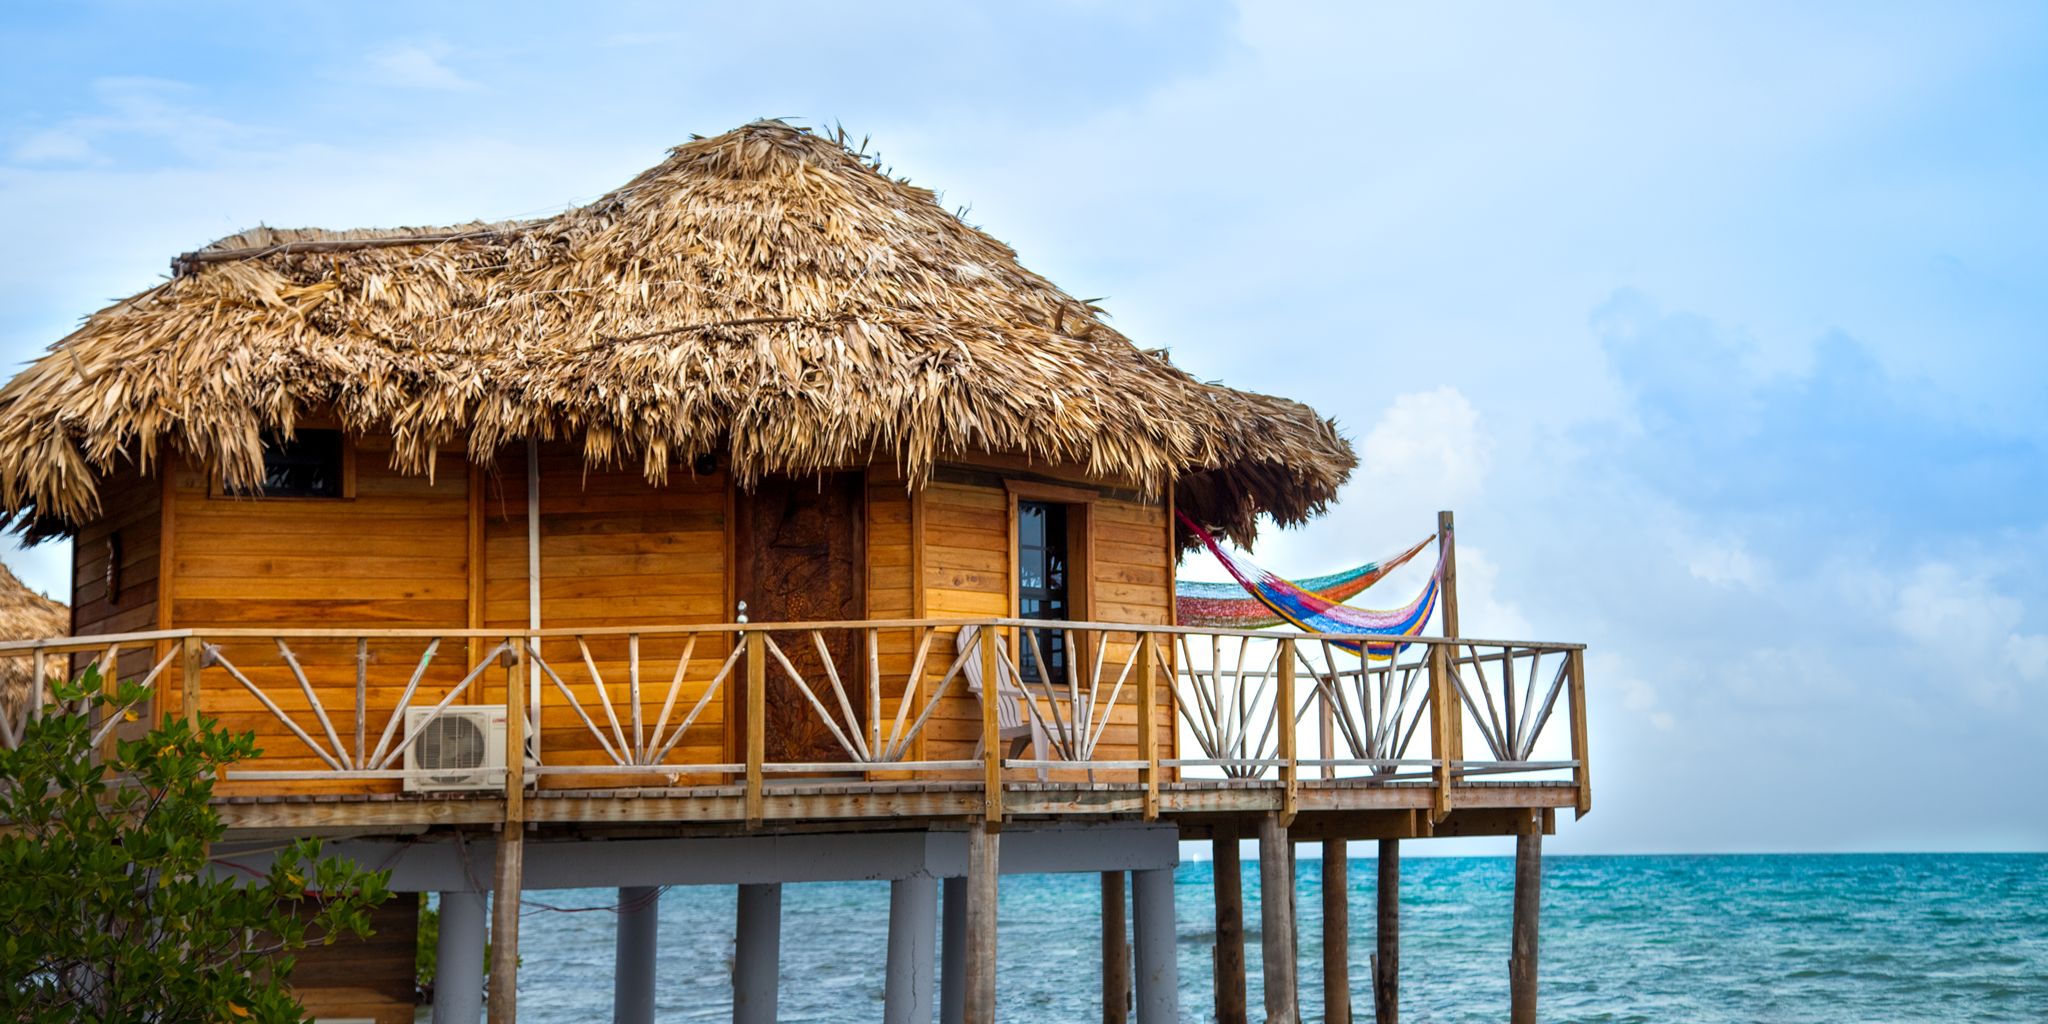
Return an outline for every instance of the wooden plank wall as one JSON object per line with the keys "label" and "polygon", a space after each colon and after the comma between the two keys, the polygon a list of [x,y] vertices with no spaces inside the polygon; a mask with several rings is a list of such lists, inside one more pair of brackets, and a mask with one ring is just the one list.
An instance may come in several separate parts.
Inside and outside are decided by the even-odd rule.
{"label": "wooden plank wall", "polygon": [[[1104,498],[1090,507],[1090,619],[1152,625],[1171,624],[1173,611],[1172,558],[1165,506]],[[1138,756],[1137,719],[1134,708],[1120,705],[1103,737],[1099,758],[1116,759]],[[1162,675],[1159,681],[1161,701],[1155,712],[1161,759],[1177,757],[1176,722],[1167,692],[1170,682]],[[1122,643],[1113,643],[1105,658],[1105,673],[1113,672],[1108,665],[1121,665],[1130,652]]]}
{"label": "wooden plank wall", "polygon": [[[1002,488],[936,482],[925,485],[919,496],[923,553],[922,586],[927,618],[985,618],[1011,615],[1015,596],[1008,496]],[[922,732],[923,757],[938,760],[972,757],[982,728],[979,702],[967,689],[964,675],[956,680]],[[947,630],[934,642],[926,667],[926,685],[936,685],[955,655],[954,631]]]}
{"label": "wooden plank wall", "polygon": [[[445,452],[434,477],[401,474],[388,466],[388,442],[370,438],[357,440],[354,498],[250,498],[219,495],[199,468],[181,460],[173,468],[169,622],[179,627],[336,628],[463,628],[467,618],[468,471],[459,451]],[[326,766],[252,695],[219,668],[206,671],[201,708],[231,728],[256,732],[265,770],[316,770]],[[356,666],[353,641],[289,641],[345,746],[354,746]],[[221,651],[309,734],[324,741],[324,732],[277,648],[261,640],[222,641]],[[378,640],[369,649],[366,746],[373,749],[425,649],[422,640]],[[468,666],[463,643],[444,643],[421,680],[413,706],[431,706],[462,678]],[[398,783],[235,783],[232,772],[217,790],[225,796],[248,790],[396,790]]]}
{"label": "wooden plank wall", "polygon": [[[523,452],[506,451],[493,470],[472,474],[458,449],[445,452],[434,478],[399,474],[388,467],[388,442],[357,440],[353,498],[249,500],[212,494],[198,467],[173,465],[168,514],[153,516],[159,490],[143,481],[110,490],[110,516],[94,530],[123,528],[124,598],[110,608],[93,589],[104,576],[104,533],[90,534],[77,548],[75,595],[80,629],[145,628],[160,622],[193,627],[303,627],[524,628],[527,622],[526,495]],[[723,472],[694,476],[681,466],[665,487],[649,486],[637,466],[588,470],[576,446],[550,443],[542,450],[541,550],[543,627],[724,623],[732,619],[731,495]],[[999,469],[939,480],[912,492],[894,469],[872,468],[867,489],[867,615],[872,618],[975,618],[1012,615],[1015,594],[1012,502]],[[1172,621],[1172,566],[1165,507],[1104,489],[1086,512],[1089,618],[1162,624]],[[620,725],[614,734],[590,670],[573,640],[551,641],[541,652],[603,733],[632,739],[626,641],[592,640],[590,652]],[[256,730],[267,769],[318,769],[323,763],[223,671],[208,670],[203,708],[234,728]],[[294,641],[293,645],[346,747],[353,740],[355,651],[351,642]],[[371,644],[366,742],[373,748],[421,654],[422,642],[380,640]],[[551,764],[607,764],[610,758],[551,680],[542,680],[544,758]],[[224,644],[224,652],[311,735],[323,733],[277,650],[257,641]],[[965,758],[979,740],[979,706],[960,681],[927,725],[918,759]],[[725,697],[715,697],[665,764],[723,763],[735,752]],[[641,717],[651,734],[685,641],[648,637],[641,644]],[[731,647],[725,635],[699,641],[670,719],[677,722],[702,694]],[[883,724],[893,719],[917,638],[907,629],[882,638]],[[422,708],[439,700],[469,668],[471,652],[459,642],[443,644],[413,701]],[[1099,757],[1135,757],[1136,724],[1127,703],[1110,726]],[[505,672],[493,666],[472,685],[466,703],[502,703]],[[924,683],[935,684],[955,653],[949,633],[934,639]],[[577,788],[659,781],[645,776],[553,778],[548,785]],[[268,788],[390,790],[397,782],[266,784]],[[158,559],[155,522],[171,523],[171,558]],[[1162,756],[1172,756],[1173,718],[1161,709]],[[155,605],[158,564],[168,571],[168,609]],[[1125,650],[1114,644],[1105,660],[1112,677]]]}
{"label": "wooden plank wall", "polygon": [[[987,617],[1014,615],[1015,582],[1012,504],[1005,488],[992,483],[932,482],[920,493],[924,562],[921,584],[929,617]],[[1168,625],[1172,614],[1171,557],[1165,506],[1103,496],[1089,503],[1086,553],[1089,570],[1086,617],[1095,620]],[[970,757],[980,736],[980,704],[962,685],[951,692],[926,728],[924,758],[945,759]],[[1104,760],[1136,758],[1138,750],[1132,685],[1126,685],[1096,754]],[[1105,699],[1134,637],[1112,635],[1103,660],[1106,678],[1101,691]],[[1163,703],[1157,714],[1162,758],[1175,756],[1172,708]],[[927,676],[935,680],[951,660],[953,646],[949,639],[935,646]],[[1075,485],[1087,483],[1079,474],[1068,474]]]}
{"label": "wooden plank wall", "polygon": [[[731,622],[727,480],[723,472],[698,477],[679,466],[663,488],[649,485],[637,466],[587,471],[579,448],[566,444],[544,445],[541,457],[541,602],[543,628]],[[484,623],[493,628],[523,629],[528,623],[527,523],[524,452],[507,451],[496,460],[498,475],[486,477]],[[633,741],[627,640],[605,638],[588,641],[598,678],[594,680],[574,640],[544,643],[541,655],[568,686],[591,718],[617,746],[618,736]],[[554,683],[542,678],[543,758],[550,764],[609,764],[610,757]],[[640,643],[642,730],[652,733],[687,641],[650,637]],[[724,762],[727,745],[726,701],[715,696],[665,763],[703,764]],[[728,635],[713,634],[697,642],[670,722],[672,727],[693,707],[731,649]],[[580,788],[633,783],[629,777],[587,776],[543,779],[551,787]],[[602,680],[620,728],[614,734],[597,691]],[[725,685],[742,684],[736,672]]]}
{"label": "wooden plank wall", "polygon": [[[129,465],[101,480],[102,518],[81,528],[72,545],[71,631],[73,635],[109,634],[157,629],[161,552],[162,488],[158,477],[145,477]],[[121,653],[119,670],[122,677],[140,679],[154,663],[151,650],[139,648]],[[107,574],[111,536],[117,536],[121,560],[119,594],[109,594]],[[92,655],[74,655],[72,671],[79,671],[94,659]]]}
{"label": "wooden plank wall", "polygon": [[[916,567],[922,562],[917,549],[919,501],[894,465],[870,466],[867,477],[866,527],[867,577],[864,585],[868,619],[906,619],[922,617],[923,590],[916,585]],[[868,736],[888,741],[923,630],[885,630],[879,632],[877,660],[881,681],[881,722],[868,722]],[[906,730],[922,704],[914,703],[905,720]],[[922,758],[921,745],[911,746],[908,757]]]}
{"label": "wooden plank wall", "polygon": [[414,893],[396,893],[383,905],[371,911],[372,935],[361,940],[347,935],[326,946],[316,941],[297,953],[291,988],[312,1019],[368,1019],[380,1024],[412,1024],[417,1010],[416,959],[419,901]]}

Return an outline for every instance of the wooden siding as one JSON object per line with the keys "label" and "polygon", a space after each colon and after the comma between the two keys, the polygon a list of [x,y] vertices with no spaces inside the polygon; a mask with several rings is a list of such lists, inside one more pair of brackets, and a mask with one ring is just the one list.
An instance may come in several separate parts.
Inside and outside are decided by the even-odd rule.
{"label": "wooden siding", "polygon": [[[219,496],[198,467],[173,463],[168,509],[161,485],[140,477],[108,489],[108,518],[87,527],[76,550],[74,598],[80,631],[176,627],[335,628],[524,628],[528,620],[525,453],[507,450],[490,470],[472,471],[457,449],[448,450],[432,479],[390,470],[387,440],[355,439],[354,497],[341,499],[255,499]],[[1076,581],[1077,615],[1099,621],[1169,624],[1172,617],[1172,562],[1165,508],[1114,486],[1091,486],[1076,473],[975,463],[912,491],[892,468],[871,468],[865,492],[867,617],[977,618],[1015,614],[1014,486],[1082,486],[1085,535],[1074,539],[1086,576]],[[723,473],[694,476],[681,466],[665,487],[649,486],[636,467],[588,470],[576,446],[550,443],[541,451],[540,562],[544,628],[723,623],[733,619],[732,493]],[[605,637],[583,648],[571,639],[549,641],[542,656],[613,745],[634,745],[626,639]],[[233,728],[255,730],[269,770],[318,770],[325,762],[222,670],[208,669],[201,707]],[[354,746],[355,645],[350,640],[290,642],[346,749]],[[364,744],[373,750],[423,653],[422,641],[376,640],[369,649]],[[282,654],[264,641],[224,642],[222,652],[317,741],[324,733]],[[544,759],[551,765],[607,765],[610,756],[551,678],[540,677]],[[739,696],[744,678],[736,672],[664,763],[675,766],[727,763],[738,757],[727,698]],[[979,706],[962,679],[932,717],[912,758],[951,759],[970,756],[979,738]],[[641,642],[641,720],[651,733],[686,641],[649,636]],[[880,636],[881,728],[893,721],[919,637],[907,628]],[[443,643],[422,678],[412,706],[438,703],[491,643]],[[730,650],[727,636],[707,636],[696,645],[670,722],[695,705]],[[1107,760],[1137,757],[1137,728],[1126,696],[1096,755]],[[106,532],[122,530],[123,597],[115,606],[104,601]],[[507,671],[496,665],[484,669],[462,699],[464,703],[502,704]],[[667,782],[663,774],[555,777],[543,784],[574,788]],[[249,785],[268,789],[396,791],[396,780]],[[934,684],[954,658],[951,630],[934,638],[922,685]],[[1161,708],[1162,757],[1173,757],[1174,719]],[[1113,641],[1103,661],[1112,678],[1129,647]],[[147,671],[139,651],[123,672]],[[159,530],[169,530],[169,553],[159,551]],[[160,571],[168,605],[156,603]],[[230,774],[223,795],[243,791]],[[676,782],[711,781],[685,772]]]}
{"label": "wooden siding", "polygon": [[[157,629],[159,580],[162,557],[162,489],[157,479],[143,477],[132,467],[123,467],[102,482],[103,517],[83,527],[74,540],[72,554],[71,631],[73,635],[110,634]],[[118,671],[123,678],[142,678],[154,663],[151,649],[139,648],[121,653]],[[108,593],[109,538],[118,535],[120,593]],[[73,657],[74,672],[94,659],[88,654]]]}
{"label": "wooden siding", "polygon": [[[543,445],[540,466],[540,554],[542,627],[717,624],[733,620],[729,574],[729,504],[724,474],[694,476],[680,466],[664,487],[651,487],[636,467],[588,471],[576,446]],[[500,473],[485,478],[483,623],[488,628],[522,629],[528,624],[527,507],[523,452],[506,452],[496,462]],[[613,738],[634,741],[626,639],[606,638],[587,644],[595,680],[578,643],[564,638],[543,644],[542,655],[597,725]],[[542,677],[540,706],[547,764],[611,764],[609,756],[553,681]],[[687,641],[649,637],[640,644],[642,729],[652,730]],[[725,762],[728,743],[725,700],[713,699],[665,763],[705,764]],[[730,639],[717,635],[697,642],[670,723],[674,724],[695,704],[730,650]],[[543,780],[543,784],[579,788],[634,781],[628,777],[586,776]],[[601,680],[620,726],[614,734],[597,688]]]}
{"label": "wooden siding", "polygon": [[417,1010],[416,965],[419,901],[414,893],[397,893],[383,905],[371,911],[372,935],[361,939],[346,935],[327,946],[315,941],[295,955],[296,963],[291,980],[292,993],[302,1002],[310,1019],[369,1019],[381,1024],[412,1024]]}
{"label": "wooden siding", "polygon": [[[463,628],[467,621],[469,472],[458,451],[444,453],[434,477],[400,473],[388,465],[388,440],[355,438],[354,497],[261,499],[220,495],[200,468],[181,460],[173,465],[169,624],[179,627],[342,628]],[[224,671],[207,671],[201,707],[231,729],[255,731],[265,770],[318,770],[325,763]],[[350,641],[300,640],[288,643],[345,745],[353,747],[357,651]],[[220,643],[221,653],[313,737],[324,739],[324,731],[276,645],[244,639]],[[422,642],[382,640],[370,647],[365,681],[370,710],[362,724],[372,750],[425,650]],[[443,644],[423,675],[412,705],[433,706],[468,670],[464,644]],[[398,789],[396,781],[288,784],[282,788],[357,791]],[[236,783],[231,772],[218,789],[223,795],[280,788],[275,782]],[[502,699],[502,673],[487,673],[475,685],[498,688],[492,699]]]}
{"label": "wooden siding", "polygon": [[[970,473],[955,474],[955,481],[931,483],[919,494],[924,561],[921,583],[927,617],[965,617],[1012,616],[1016,611],[1014,503],[1003,483],[1024,475],[1011,466],[1001,466],[988,482],[970,482]],[[1098,621],[1170,625],[1172,615],[1171,556],[1165,506],[1096,495],[1086,503],[1086,535],[1074,556],[1087,564],[1085,585],[1077,587],[1081,617]],[[927,727],[924,758],[945,759],[971,756],[980,734],[979,702],[962,686],[955,686]],[[1095,753],[1099,760],[1135,759],[1138,755],[1136,717],[1127,688]],[[1174,757],[1175,728],[1171,708],[1163,704],[1157,713],[1162,758]],[[1130,653],[1128,636],[1104,652],[1104,670],[1112,679]],[[928,674],[935,678],[952,659],[951,640],[936,645]],[[1085,483],[1076,473],[1050,474],[1040,471],[1029,476]]]}

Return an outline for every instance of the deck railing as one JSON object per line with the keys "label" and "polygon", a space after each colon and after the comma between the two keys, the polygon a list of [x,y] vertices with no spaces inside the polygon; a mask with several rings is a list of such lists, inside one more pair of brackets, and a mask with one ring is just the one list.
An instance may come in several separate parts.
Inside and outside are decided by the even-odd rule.
{"label": "deck railing", "polygon": [[[1378,661],[1345,648],[1385,638],[1091,622],[928,619],[531,630],[259,629],[178,630],[0,644],[0,659],[28,659],[40,672],[58,659],[143,683],[157,713],[202,714],[259,734],[265,753],[228,771],[221,792],[249,795],[394,790],[405,780],[449,773],[403,766],[433,720],[469,704],[506,706],[506,786],[524,791],[740,787],[751,820],[780,780],[980,782],[986,814],[1003,814],[1004,793],[1048,783],[1141,792],[1144,814],[1157,815],[1162,786],[1276,787],[1290,813],[1303,786],[1427,785],[1445,813],[1455,786],[1495,775],[1569,782],[1582,812],[1589,804],[1583,647],[1571,644],[1420,637]],[[27,716],[79,710],[28,701],[0,709],[0,745],[16,744]],[[118,717],[99,736],[113,743]]]}

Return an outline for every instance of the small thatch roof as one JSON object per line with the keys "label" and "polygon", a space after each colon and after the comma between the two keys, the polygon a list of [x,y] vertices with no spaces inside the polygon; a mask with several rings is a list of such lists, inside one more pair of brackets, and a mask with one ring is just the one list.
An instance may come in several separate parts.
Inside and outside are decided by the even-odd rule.
{"label": "small thatch roof", "polygon": [[431,471],[437,445],[461,438],[480,461],[525,436],[579,438],[590,463],[637,461],[654,482],[701,453],[727,453],[739,482],[894,458],[916,482],[945,457],[991,451],[1077,465],[1157,491],[1172,484],[1190,515],[1248,541],[1259,512],[1290,524],[1322,511],[1356,461],[1334,424],[1301,404],[1200,382],[1106,326],[1099,311],[1022,267],[1011,249],[941,208],[932,192],[889,177],[840,141],[769,120],[676,148],[664,162],[592,204],[539,220],[447,228],[341,232],[256,230],[179,258],[173,279],[99,312],[0,391],[0,514],[33,537],[63,532],[96,512],[96,480],[126,458],[148,467],[167,444],[216,467],[229,485],[259,476],[262,435],[320,409],[355,431],[391,431],[394,464],[408,471]]}
{"label": "small thatch roof", "polygon": [[[69,606],[30,589],[4,565],[0,563],[0,643],[66,636],[70,630]],[[30,690],[30,682],[34,674],[34,662],[32,656],[0,656],[0,715],[17,714]],[[53,680],[59,677],[68,659],[53,656],[48,661],[45,674]]]}

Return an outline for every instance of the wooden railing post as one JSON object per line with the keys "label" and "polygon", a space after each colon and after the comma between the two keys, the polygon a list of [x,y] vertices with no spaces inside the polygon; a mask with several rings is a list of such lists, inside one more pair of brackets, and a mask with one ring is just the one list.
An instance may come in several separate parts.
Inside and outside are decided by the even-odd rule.
{"label": "wooden railing post", "polygon": [[1573,771],[1577,791],[1575,805],[1575,818],[1582,817],[1590,810],[1591,798],[1586,699],[1584,689],[1584,650],[1576,648],[1567,652],[1568,696],[1570,719],[1571,754],[1576,764]]}
{"label": "wooden railing post", "polygon": [[761,632],[744,633],[747,666],[746,687],[745,814],[748,827],[758,827],[763,819],[763,763],[765,756],[765,646]]}
{"label": "wooden railing post", "polygon": [[1158,703],[1155,643],[1154,634],[1142,631],[1138,636],[1137,667],[1138,713],[1138,738],[1141,756],[1146,766],[1142,770],[1144,791],[1143,818],[1148,821],[1157,819],[1159,810],[1159,765],[1158,734],[1156,714]]}
{"label": "wooden railing post", "polygon": [[28,696],[27,719],[39,721],[43,716],[43,708],[45,701],[44,690],[47,685],[47,657],[45,651],[39,647],[32,654],[32,673]]}
{"label": "wooden railing post", "polygon": [[979,627],[979,656],[983,695],[981,702],[985,797],[984,817],[988,823],[1000,823],[1003,815],[1003,797],[1002,793],[1004,746],[1000,736],[998,705],[1002,688],[999,675],[998,638],[995,626],[991,623]]}
{"label": "wooden railing post", "polygon": [[506,685],[505,776],[505,818],[498,840],[492,903],[490,973],[487,1005],[490,1024],[513,1024],[516,1020],[516,979],[519,960],[519,928],[523,874],[524,817],[523,806],[526,721],[526,675],[529,665],[529,637],[511,638],[517,647]]}
{"label": "wooden railing post", "polygon": [[1450,813],[1450,791],[1454,762],[1462,757],[1454,740],[1453,729],[1461,708],[1450,678],[1450,646],[1443,643],[1433,643],[1429,645],[1428,661],[1429,705],[1433,760],[1432,777],[1434,785],[1433,820],[1440,822]]}
{"label": "wooden railing post", "polygon": [[515,822],[523,823],[523,802],[527,723],[526,704],[527,693],[526,680],[530,667],[530,639],[522,637],[515,640],[516,648],[508,674],[506,690],[505,788],[508,825]]}
{"label": "wooden railing post", "polygon": [[[1461,629],[1457,577],[1457,559],[1454,517],[1449,510],[1438,512],[1438,534],[1442,560],[1440,622],[1442,635],[1447,638],[1459,638]],[[1448,725],[1448,745],[1462,757],[1462,714],[1452,713]],[[1450,652],[1454,657],[1458,648],[1453,647]],[[1454,686],[1452,697],[1458,696]]]}
{"label": "wooden railing post", "polygon": [[1298,809],[1298,768],[1296,702],[1296,642],[1292,636],[1280,639],[1276,714],[1278,753],[1281,760],[1280,773],[1282,796],[1280,823],[1283,827],[1291,826]]}
{"label": "wooden railing post", "polygon": [[204,643],[198,636],[187,636],[181,642],[181,671],[180,712],[189,724],[196,728],[199,722],[201,694],[200,677],[203,666]]}

